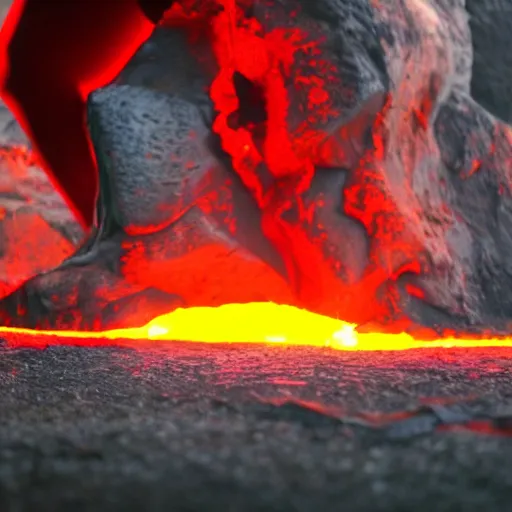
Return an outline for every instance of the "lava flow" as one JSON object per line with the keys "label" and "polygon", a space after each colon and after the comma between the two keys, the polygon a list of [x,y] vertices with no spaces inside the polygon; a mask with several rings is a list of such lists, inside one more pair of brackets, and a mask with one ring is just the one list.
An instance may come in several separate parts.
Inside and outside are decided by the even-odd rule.
{"label": "lava flow", "polygon": [[399,351],[411,349],[498,347],[512,347],[512,337],[477,338],[445,337],[428,341],[418,340],[406,333],[393,334],[383,333],[363,333],[356,331],[358,326],[289,306],[270,303],[252,303],[248,304],[230,304],[214,308],[180,308],[170,313],[156,318],[141,328],[120,329],[101,332],[46,331],[0,327],[0,334],[4,334],[9,347],[27,346],[43,348],[50,345],[104,346],[117,345],[143,347],[145,342],[170,342],[175,341],[214,344],[238,343],[243,344],[267,344],[285,346],[312,346],[344,351]]}

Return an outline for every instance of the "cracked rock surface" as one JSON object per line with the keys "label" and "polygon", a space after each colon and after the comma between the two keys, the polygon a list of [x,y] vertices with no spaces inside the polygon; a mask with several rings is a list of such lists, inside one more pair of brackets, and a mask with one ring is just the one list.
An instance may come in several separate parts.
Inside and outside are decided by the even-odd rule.
{"label": "cracked rock surface", "polygon": [[[324,82],[330,108],[324,116],[312,106],[308,78],[315,77],[306,50],[295,51],[285,83],[290,88],[286,125],[292,143],[314,167],[306,190],[296,193],[300,175],[275,176],[265,161],[252,173],[243,172],[215,125],[222,113],[208,95],[220,70],[211,45],[202,37],[190,38],[186,29],[167,20],[137,53],[114,83],[90,95],[88,121],[100,169],[101,185],[97,225],[92,236],[60,269],[34,278],[0,302],[1,321],[22,327],[97,328],[138,324],[167,308],[264,300],[290,303],[368,326],[415,330],[419,328],[508,331],[512,311],[512,272],[507,258],[511,248],[511,131],[507,116],[506,67],[491,48],[494,40],[504,49],[510,12],[508,2],[418,1],[323,0],[315,4],[294,0],[277,4],[256,0],[248,15],[259,22],[265,38],[278,30],[302,30],[316,48],[315,66],[329,79]],[[240,110],[227,121],[235,133],[251,114],[251,80],[236,73]],[[104,308],[118,300],[129,301],[131,314],[107,315]],[[256,145],[269,121],[255,119],[248,125]],[[315,134],[305,146],[301,141],[304,128]],[[210,8],[212,1],[200,8],[210,16]],[[192,14],[199,6],[184,2]],[[265,204],[258,195],[258,189],[265,189]],[[97,277],[93,285],[87,276],[92,272]],[[145,314],[135,313],[143,301]],[[291,87],[296,76],[302,85]]]}

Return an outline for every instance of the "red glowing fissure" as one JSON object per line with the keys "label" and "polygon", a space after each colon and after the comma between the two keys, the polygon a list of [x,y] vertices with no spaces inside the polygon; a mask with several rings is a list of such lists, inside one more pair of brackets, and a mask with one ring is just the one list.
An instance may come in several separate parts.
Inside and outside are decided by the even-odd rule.
{"label": "red glowing fissure", "polygon": [[[373,129],[373,145],[361,158],[357,171],[361,177],[357,183],[347,187],[344,193],[345,213],[360,222],[377,248],[371,256],[374,260],[361,280],[349,275],[349,286],[336,275],[337,261],[329,261],[322,249],[326,236],[317,220],[315,227],[320,233],[315,237],[311,237],[311,228],[314,223],[315,204],[304,200],[317,166],[344,158],[335,142],[336,136],[346,138],[358,135],[340,130],[339,134],[327,133],[322,127],[327,119],[341,116],[329,92],[340,80],[339,72],[325,56],[321,31],[307,33],[295,27],[294,19],[299,13],[280,13],[277,6],[273,7],[273,17],[278,23],[287,18],[289,26],[263,26],[261,21],[245,17],[245,12],[235,0],[221,0],[224,8],[213,20],[213,45],[220,70],[209,91],[218,114],[213,128],[220,136],[225,150],[231,155],[234,168],[257,200],[263,213],[262,231],[278,250],[286,265],[288,278],[298,298],[310,307],[319,306],[327,314],[334,314],[336,301],[345,296],[344,319],[353,322],[386,318],[395,299],[392,284],[404,272],[419,273],[422,264],[414,257],[421,250],[416,241],[403,240],[403,221],[388,195],[376,169],[384,158],[384,141],[381,133],[384,117],[391,104],[391,97],[376,117]],[[266,114],[264,131],[252,126],[232,127],[229,120],[240,108],[234,82],[235,73],[239,73],[263,90]],[[301,109],[304,119],[294,130],[290,128],[290,109]],[[387,282],[391,282],[387,294],[388,303],[376,300],[375,291]],[[380,262],[378,255],[383,246],[395,254],[390,261]],[[291,99],[290,90],[300,98],[307,97],[307,112]],[[272,180],[261,178],[266,168]],[[396,271],[396,260],[405,262]],[[423,291],[414,288],[415,295],[420,296]],[[361,130],[356,124],[353,131]]]}

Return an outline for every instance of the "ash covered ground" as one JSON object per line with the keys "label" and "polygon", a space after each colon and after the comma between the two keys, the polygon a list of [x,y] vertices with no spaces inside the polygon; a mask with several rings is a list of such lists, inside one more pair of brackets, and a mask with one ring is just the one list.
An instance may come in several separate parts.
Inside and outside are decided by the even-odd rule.
{"label": "ash covered ground", "polygon": [[[313,349],[254,347],[218,347],[178,344],[138,351],[116,347],[9,348],[6,339],[0,352],[0,511],[39,510],[163,510],[308,511],[322,507],[327,510],[509,510],[512,407],[509,350],[455,350],[349,354]],[[371,125],[389,91],[399,99],[399,106],[385,117],[390,153],[366,184],[393,208],[373,226],[378,231],[386,218],[393,227],[406,225],[400,245],[368,244],[371,233],[334,209],[344,237],[332,237],[335,252],[345,271],[337,274],[345,291],[356,284],[381,257],[393,267],[377,281],[387,293],[391,275],[412,257],[430,271],[416,276],[406,272],[398,283],[400,312],[423,325],[506,328],[510,318],[509,226],[510,86],[507,48],[512,20],[512,2],[431,0],[373,3],[373,18],[370,24],[370,3],[362,2],[322,2],[308,14],[330,34],[344,33],[345,54],[338,55],[348,88],[358,85],[355,95],[340,99],[352,113],[343,119],[355,134]],[[113,246],[134,242],[124,228],[154,221],[145,209],[127,209],[120,172],[116,208],[107,212],[99,241],[80,254],[79,263],[23,283],[72,255],[83,235],[67,209],[27,151],[27,140],[3,109],[0,206],[1,224],[0,296],[7,297],[0,310],[10,312],[30,295],[33,301],[20,325],[57,324],[85,328],[112,297],[97,298],[98,287],[118,287],[123,272],[106,257]],[[142,115],[156,97],[165,112],[181,113],[169,96],[197,107],[190,119],[210,128],[209,100],[187,85],[202,83],[184,52],[165,53],[180,42],[170,31],[159,29],[112,87],[97,94],[90,108],[96,123],[96,150],[105,155],[110,145],[124,144],[131,133],[121,130],[112,109],[122,100],[137,101]],[[154,307],[150,314],[183,302],[187,290],[208,290],[203,281],[172,281],[166,290],[149,290],[182,265],[175,246],[168,254],[178,263],[130,278],[115,300],[133,297]],[[362,136],[343,149],[347,161],[329,160],[329,172],[319,175],[310,192],[347,189],[347,175],[357,181],[360,154],[374,149]],[[277,254],[236,235],[241,270],[251,268],[253,283],[263,272],[246,254],[255,255],[282,274]],[[81,317],[61,314],[71,303],[47,301],[53,286],[65,284],[61,297],[79,282],[89,284],[83,292]],[[134,311],[129,298],[118,316],[104,313],[105,325],[116,326]],[[181,222],[205,227],[197,211]],[[218,239],[222,216],[206,223]],[[403,296],[412,287],[426,290],[426,297]],[[244,208],[252,203],[237,184]],[[328,23],[332,13],[340,15],[336,29]],[[151,143],[152,130],[142,133],[143,144]],[[162,168],[151,167],[157,182]],[[379,58],[375,40],[386,50]],[[329,210],[322,221],[332,222]],[[84,310],[83,296],[92,307]],[[212,300],[208,293],[197,300]]]}
{"label": "ash covered ground", "polygon": [[311,511],[317,509],[363,511],[453,511],[508,510],[512,480],[510,472],[512,408],[511,351],[455,351],[370,354],[347,354],[321,350],[273,347],[179,345],[138,351],[116,348],[50,348],[44,351],[23,349],[0,351],[0,505],[2,511],[34,510],[147,511]]}

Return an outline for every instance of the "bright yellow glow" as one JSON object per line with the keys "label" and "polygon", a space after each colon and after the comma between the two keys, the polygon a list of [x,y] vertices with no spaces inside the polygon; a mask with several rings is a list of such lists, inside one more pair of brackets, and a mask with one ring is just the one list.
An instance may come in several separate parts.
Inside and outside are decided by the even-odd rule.
{"label": "bright yellow glow", "polygon": [[92,340],[137,340],[178,341],[212,343],[238,343],[315,346],[347,351],[381,351],[426,348],[479,347],[512,347],[512,337],[479,339],[445,338],[427,342],[416,340],[408,334],[357,333],[355,325],[289,306],[266,303],[252,303],[250,304],[231,304],[213,308],[205,307],[178,309],[170,313],[156,318],[143,327],[96,332],[54,331],[38,331],[0,327],[0,333],[17,333],[41,336],[58,336],[62,338],[88,338]]}

